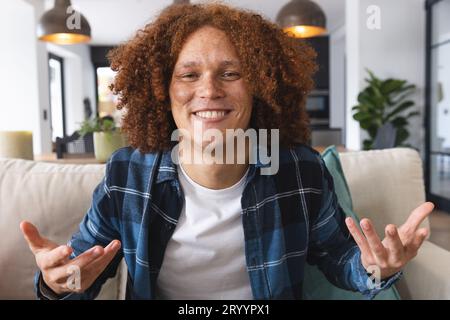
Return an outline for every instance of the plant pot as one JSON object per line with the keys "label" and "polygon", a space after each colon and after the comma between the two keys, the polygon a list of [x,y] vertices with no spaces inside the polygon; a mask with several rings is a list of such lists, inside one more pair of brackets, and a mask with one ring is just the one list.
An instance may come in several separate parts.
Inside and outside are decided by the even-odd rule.
{"label": "plant pot", "polygon": [[127,139],[123,134],[118,131],[112,132],[94,132],[93,136],[94,144],[94,149],[95,157],[98,161],[105,162],[108,160],[113,152],[120,148],[127,146]]}

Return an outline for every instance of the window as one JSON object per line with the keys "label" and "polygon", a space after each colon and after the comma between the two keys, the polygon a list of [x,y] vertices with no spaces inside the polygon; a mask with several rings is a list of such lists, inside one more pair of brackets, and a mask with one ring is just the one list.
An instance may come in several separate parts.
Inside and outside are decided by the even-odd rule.
{"label": "window", "polygon": [[108,67],[97,67],[96,70],[97,82],[98,104],[98,113],[99,117],[110,116],[114,118],[116,125],[120,126],[122,111],[116,109],[117,101],[118,97],[113,94],[109,87],[111,83],[112,83],[116,73]]}
{"label": "window", "polygon": [[57,137],[63,137],[66,135],[65,128],[65,114],[64,91],[64,74],[63,70],[64,68],[63,59],[53,54],[49,54],[48,62],[49,70],[49,77],[50,99],[50,121],[51,127],[52,141],[55,142]]}

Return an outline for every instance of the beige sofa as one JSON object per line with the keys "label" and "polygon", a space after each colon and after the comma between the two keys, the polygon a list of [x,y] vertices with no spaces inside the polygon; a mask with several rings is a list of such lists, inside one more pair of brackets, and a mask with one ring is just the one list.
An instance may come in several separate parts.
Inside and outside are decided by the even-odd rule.
{"label": "beige sofa", "polygon": [[[33,284],[33,278],[36,268],[34,257],[30,251],[19,229],[20,220],[27,220],[35,224],[43,236],[61,244],[66,243],[77,229],[79,223],[89,207],[93,190],[103,177],[105,165],[79,165],[57,164],[15,159],[0,159],[0,234],[2,238],[0,249],[0,299],[35,299]],[[121,268],[114,279],[110,279],[104,286],[98,298],[103,299],[119,299],[125,296],[124,286],[118,285],[126,280],[126,271]]]}
{"label": "beige sofa", "polygon": [[[92,192],[104,175],[104,165],[65,165],[13,159],[0,159],[0,234],[2,238],[0,249],[0,299],[34,299],[33,282],[33,275],[36,269],[33,255],[29,251],[19,229],[19,222],[26,219],[36,224],[43,235],[60,243],[65,243],[76,228],[90,204]],[[380,234],[387,223],[402,224],[412,209],[424,201],[424,187],[421,161],[417,152],[409,149],[392,149],[380,151],[341,153],[343,168],[351,190],[355,210],[359,215],[372,218]],[[425,240],[424,245],[416,258],[406,267],[403,278],[398,286],[402,298],[411,299],[450,299],[450,252],[443,249]],[[126,267],[122,263],[116,277],[105,284],[99,297],[101,299],[120,299],[124,297],[124,285],[126,281]]]}

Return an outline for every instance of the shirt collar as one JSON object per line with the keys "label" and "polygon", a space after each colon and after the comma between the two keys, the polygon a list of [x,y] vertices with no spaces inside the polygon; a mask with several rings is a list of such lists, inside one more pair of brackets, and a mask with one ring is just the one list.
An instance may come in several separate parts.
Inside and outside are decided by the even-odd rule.
{"label": "shirt collar", "polygon": [[[170,151],[165,151],[160,153],[160,159],[159,163],[155,163],[155,165],[158,165],[157,172],[156,183],[160,183],[165,181],[176,180],[178,179],[178,175],[177,168],[176,164],[172,161],[171,154],[172,150],[168,150]],[[255,171],[251,168],[254,167],[255,169],[269,167],[271,163],[264,164],[260,161],[259,152],[259,146],[254,147],[252,150],[254,155],[254,159],[256,159],[256,163],[250,165],[250,172]]]}

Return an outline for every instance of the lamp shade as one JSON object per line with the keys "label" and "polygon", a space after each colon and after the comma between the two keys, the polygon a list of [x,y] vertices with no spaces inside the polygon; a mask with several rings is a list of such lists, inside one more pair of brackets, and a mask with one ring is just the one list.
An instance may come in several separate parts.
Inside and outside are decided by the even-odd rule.
{"label": "lamp shade", "polygon": [[90,42],[91,37],[91,28],[86,18],[81,13],[74,10],[71,6],[71,0],[55,0],[54,8],[45,12],[40,19],[37,28],[37,35],[40,40],[60,44],[73,44]]}
{"label": "lamp shade", "polygon": [[281,8],[276,18],[278,25],[286,32],[292,36],[298,38],[307,38],[321,35],[326,33],[326,18],[325,14],[319,5],[309,0],[292,0]]}

